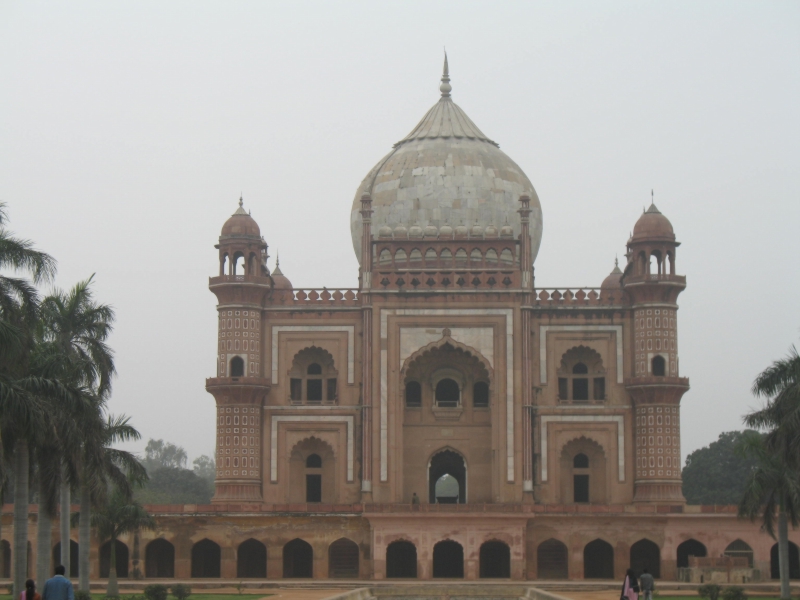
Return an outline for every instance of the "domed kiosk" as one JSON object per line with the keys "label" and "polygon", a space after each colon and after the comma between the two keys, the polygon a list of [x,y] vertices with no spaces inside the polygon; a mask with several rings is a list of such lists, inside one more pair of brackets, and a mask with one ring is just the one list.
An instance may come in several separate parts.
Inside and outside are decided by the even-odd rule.
{"label": "domed kiosk", "polygon": [[448,64],[445,56],[444,71],[440,84],[441,97],[409,134],[394,145],[393,149],[372,168],[356,191],[351,213],[351,232],[354,249],[360,263],[362,247],[361,200],[364,193],[372,197],[372,233],[377,238],[382,227],[437,227],[463,224],[470,230],[508,223],[516,238],[521,232],[518,199],[524,195],[530,196],[531,265],[535,259],[540,245],[542,232],[542,212],[538,197],[532,184],[520,167],[500,149],[498,144],[484,134],[452,99]]}

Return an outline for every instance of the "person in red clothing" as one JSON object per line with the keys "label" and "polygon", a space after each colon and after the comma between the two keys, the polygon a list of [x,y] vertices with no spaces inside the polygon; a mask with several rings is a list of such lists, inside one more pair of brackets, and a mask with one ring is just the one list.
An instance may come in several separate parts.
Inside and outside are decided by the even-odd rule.
{"label": "person in red clothing", "polygon": [[41,596],[36,592],[36,588],[34,580],[28,579],[25,584],[25,590],[20,593],[19,600],[41,600]]}

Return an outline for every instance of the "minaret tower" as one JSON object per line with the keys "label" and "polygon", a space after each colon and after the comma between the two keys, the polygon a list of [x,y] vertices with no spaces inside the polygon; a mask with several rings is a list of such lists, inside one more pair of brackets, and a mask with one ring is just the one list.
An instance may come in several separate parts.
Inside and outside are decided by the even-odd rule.
{"label": "minaret tower", "polygon": [[219,241],[219,276],[210,278],[209,288],[217,296],[219,321],[218,336],[217,377],[206,379],[206,390],[214,396],[217,406],[217,460],[216,491],[212,502],[262,502],[262,406],[272,381],[264,377],[263,358],[264,351],[261,312],[264,297],[271,291],[271,277],[266,265],[268,247],[260,233],[259,226],[244,208],[241,197],[238,208],[223,226]]}
{"label": "minaret tower", "polygon": [[685,503],[682,493],[680,442],[680,400],[689,387],[689,379],[679,377],[677,321],[677,297],[686,288],[686,277],[675,274],[677,241],[670,221],[652,204],[639,219],[627,244],[628,263],[622,278],[623,289],[630,295],[633,308],[634,354],[633,377],[626,380],[626,387],[631,396],[635,412],[635,452],[634,502],[651,503]]}

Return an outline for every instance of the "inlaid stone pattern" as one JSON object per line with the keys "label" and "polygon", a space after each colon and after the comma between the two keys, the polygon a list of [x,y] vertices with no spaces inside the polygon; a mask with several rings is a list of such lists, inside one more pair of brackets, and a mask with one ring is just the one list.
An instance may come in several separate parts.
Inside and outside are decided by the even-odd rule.
{"label": "inlaid stone pattern", "polygon": [[260,377],[260,313],[255,310],[229,309],[220,309],[219,314],[219,341],[218,364],[218,377],[230,377],[228,371],[231,357],[238,355],[244,359],[246,371],[245,376]]}
{"label": "inlaid stone pattern", "polygon": [[667,366],[666,376],[678,377],[677,330],[676,322],[677,312],[674,308],[648,308],[635,309],[634,316],[635,344],[636,359],[635,364],[635,373],[638,378],[652,374],[650,366],[652,358],[656,355],[660,355],[665,358]]}
{"label": "inlaid stone pattern", "polygon": [[679,406],[655,405],[639,406],[636,410],[636,463],[637,479],[648,478],[674,478],[680,476],[680,419]]}
{"label": "inlaid stone pattern", "polygon": [[260,407],[230,405],[218,406],[217,443],[217,478],[260,479],[260,441],[261,411]]}

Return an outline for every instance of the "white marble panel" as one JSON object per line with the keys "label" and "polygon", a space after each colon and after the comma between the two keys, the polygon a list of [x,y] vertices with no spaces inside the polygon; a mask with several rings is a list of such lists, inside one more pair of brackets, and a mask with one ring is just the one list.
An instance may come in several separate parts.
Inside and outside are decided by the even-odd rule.
{"label": "white marble panel", "polygon": [[618,481],[623,482],[625,478],[624,429],[624,416],[620,415],[548,415],[540,417],[541,428],[540,432],[541,472],[541,481],[545,483],[548,479],[548,424],[551,422],[579,422],[584,423],[613,422],[617,424],[618,447]]}
{"label": "white marble panel", "polygon": [[272,384],[278,384],[278,346],[279,334],[282,332],[346,332],[348,336],[347,369],[347,380],[348,384],[354,384],[354,326],[324,326],[305,325],[301,326],[272,326]]}
{"label": "white marble panel", "polygon": [[[487,359],[490,365],[494,369],[494,344],[493,327],[459,327],[451,329],[451,337],[456,341],[476,349]],[[401,369],[408,356],[431,343],[439,341],[442,337],[442,328],[402,327],[400,331],[400,365]]]}
{"label": "white marble panel", "polygon": [[271,442],[270,446],[271,476],[271,482],[278,482],[278,425],[282,422],[345,422],[347,426],[347,481],[352,483],[354,474],[354,417],[338,415],[334,416],[322,415],[308,415],[274,416],[271,417]]}

